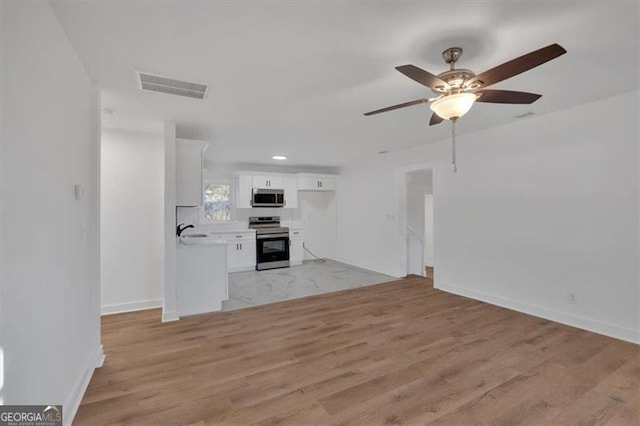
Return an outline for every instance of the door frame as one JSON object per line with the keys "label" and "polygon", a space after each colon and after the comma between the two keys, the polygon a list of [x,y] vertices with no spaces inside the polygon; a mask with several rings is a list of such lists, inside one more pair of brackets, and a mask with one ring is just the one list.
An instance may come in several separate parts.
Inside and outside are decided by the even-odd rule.
{"label": "door frame", "polygon": [[394,172],[395,180],[395,189],[397,206],[398,230],[398,236],[396,244],[397,248],[399,271],[403,271],[401,276],[405,276],[408,266],[407,231],[406,233],[407,221],[407,174],[418,171],[431,170],[433,179],[433,219],[434,225],[433,229],[434,249],[433,263],[434,273],[434,287],[436,286],[437,276],[438,252],[438,238],[437,225],[439,216],[438,207],[439,204],[438,199],[440,195],[442,172],[445,165],[442,161],[429,161],[427,162],[416,163],[396,168]]}

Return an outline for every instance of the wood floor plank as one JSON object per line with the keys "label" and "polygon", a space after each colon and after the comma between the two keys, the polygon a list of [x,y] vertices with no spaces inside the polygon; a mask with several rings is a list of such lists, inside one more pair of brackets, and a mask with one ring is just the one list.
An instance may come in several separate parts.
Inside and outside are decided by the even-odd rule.
{"label": "wood floor plank", "polygon": [[77,414],[75,424],[225,424],[236,425],[421,424],[595,424],[640,425],[640,346],[631,344],[433,289],[431,280],[413,276],[399,281],[228,312],[192,316],[173,323],[161,323],[158,309],[102,317],[102,341],[107,355],[105,365],[96,371]]}

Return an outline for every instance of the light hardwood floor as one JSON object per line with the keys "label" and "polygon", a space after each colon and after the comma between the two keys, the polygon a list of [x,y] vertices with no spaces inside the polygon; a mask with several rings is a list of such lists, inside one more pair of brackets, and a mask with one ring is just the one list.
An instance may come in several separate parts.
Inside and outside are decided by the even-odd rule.
{"label": "light hardwood floor", "polygon": [[133,424],[368,424],[541,424],[558,425],[587,424],[640,425],[640,346],[628,343],[432,289],[429,279],[411,277],[400,281],[229,312],[201,315],[162,325],[159,309],[104,317],[102,333],[107,358],[104,367],[96,371],[76,417],[76,424],[128,423]]}

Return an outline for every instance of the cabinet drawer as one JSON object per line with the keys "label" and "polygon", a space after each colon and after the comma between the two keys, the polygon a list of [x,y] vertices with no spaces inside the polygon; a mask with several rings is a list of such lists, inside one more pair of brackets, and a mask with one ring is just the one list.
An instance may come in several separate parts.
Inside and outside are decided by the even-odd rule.
{"label": "cabinet drawer", "polygon": [[289,233],[290,239],[302,239],[303,237],[303,230],[299,229],[290,229]]}

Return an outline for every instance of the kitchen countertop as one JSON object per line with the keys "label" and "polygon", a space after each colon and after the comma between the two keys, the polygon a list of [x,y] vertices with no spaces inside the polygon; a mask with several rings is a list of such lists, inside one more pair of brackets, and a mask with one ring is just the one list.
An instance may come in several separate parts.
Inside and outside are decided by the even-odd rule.
{"label": "kitchen countertop", "polygon": [[[217,245],[224,246],[229,245],[228,241],[210,236],[211,237],[195,238],[190,238],[177,237],[178,247],[196,247]],[[190,233],[183,233],[183,237],[188,237],[189,235],[200,234],[203,232],[192,232]]]}
{"label": "kitchen countertop", "polygon": [[202,224],[196,225],[194,232],[211,233],[234,232],[244,232],[255,231],[248,228],[248,223],[240,222],[230,222],[228,223],[220,223]]}
{"label": "kitchen countertop", "polygon": [[[196,225],[196,227],[189,230],[190,234],[204,233],[211,234],[241,232],[256,232],[256,230],[248,228],[248,223],[244,222],[231,222],[227,223],[211,223]],[[293,230],[300,230],[305,229],[299,221],[282,221],[281,226],[289,228]]]}

